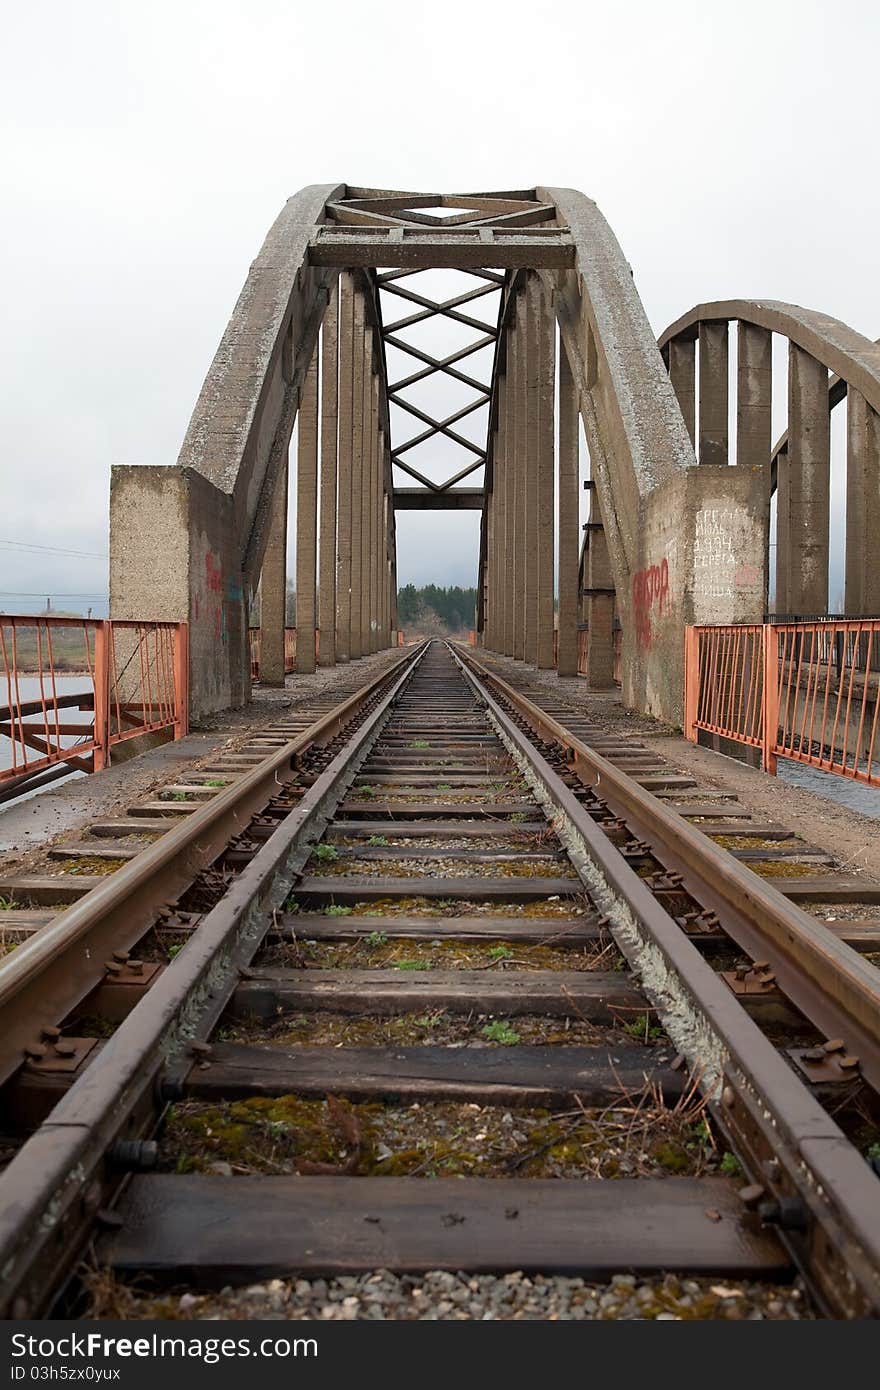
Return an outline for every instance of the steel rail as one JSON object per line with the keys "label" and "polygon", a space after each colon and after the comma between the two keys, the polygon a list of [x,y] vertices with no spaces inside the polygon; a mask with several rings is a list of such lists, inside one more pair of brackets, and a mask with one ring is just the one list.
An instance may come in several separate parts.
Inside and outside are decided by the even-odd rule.
{"label": "steel rail", "polygon": [[72,905],[0,962],[0,1006],[4,1032],[0,1045],[0,1085],[23,1063],[26,1048],[38,1042],[43,1028],[56,1026],[106,978],[105,962],[114,951],[131,949],[146,931],[158,910],[175,899],[267,802],[292,771],[296,760],[312,745],[328,744],[375,691],[415,658],[409,652],[182,821]]}
{"label": "steel rail", "polygon": [[[97,1225],[108,1224],[106,1209],[124,1181],[109,1151],[116,1138],[133,1139],[152,1131],[166,1098],[160,1081],[175,1072],[194,1040],[207,1037],[272,924],[274,911],[284,903],[323,830],[382,728],[390,708],[428,648],[425,643],[364,689],[393,678],[381,699],[233,883],[225,896],[204,918],[187,943],[0,1176],[0,1317],[28,1318],[43,1315]],[[344,703],[353,714],[359,695]]]}
{"label": "steel rail", "polygon": [[767,961],[783,994],[828,1038],[844,1038],[850,1055],[858,1055],[862,1075],[880,1092],[880,975],[872,965],[801,908],[667,806],[468,653],[466,658],[492,688],[500,692],[541,736],[564,747],[580,780],[599,794],[613,812],[625,820],[634,837],[646,841],[665,870],[681,875],[683,890],[719,917],[724,931],[755,960]]}
{"label": "steel rail", "polygon": [[878,1180],[866,1162],[678,926],[672,920],[638,874],[490,692],[490,685],[546,740],[579,747],[614,784],[630,780],[589,750],[524,696],[490,672],[469,652],[454,648],[453,654],[486,707],[503,741],[518,760],[552,816],[555,827],[596,904],[607,915],[612,933],[655,1005],[668,1032],[700,1079],[718,1122],[754,1182],[741,1193],[748,1206],[759,1204],[762,1219],[779,1227],[779,1234],[822,1308],[837,1317],[880,1317],[880,1209]]}

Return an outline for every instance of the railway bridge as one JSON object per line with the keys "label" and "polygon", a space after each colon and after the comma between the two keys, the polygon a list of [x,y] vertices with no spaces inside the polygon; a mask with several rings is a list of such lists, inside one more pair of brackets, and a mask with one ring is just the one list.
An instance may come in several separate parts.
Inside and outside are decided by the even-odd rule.
{"label": "railway bridge", "polygon": [[[442,196],[328,185],[304,190],[285,206],[254,263],[202,390],[176,467],[116,468],[111,485],[111,620],[0,614],[0,849],[0,1315],[241,1316],[369,1317],[386,1293],[403,1317],[532,1317],[532,1290],[552,1290],[552,1317],[880,1317],[880,852],[869,823],[788,781],[785,787],[678,738],[729,740],[773,772],[777,757],[848,777],[866,799],[880,787],[880,579],[870,551],[880,520],[880,348],[834,320],[788,304],[740,299],[697,305],[655,341],[623,253],[593,202],[562,188]],[[395,514],[414,509],[480,511],[476,642],[398,641]],[[832,411],[846,399],[845,616],[827,614],[831,563]],[[296,628],[285,626],[289,456],[296,458]],[[245,706],[252,678],[282,686],[292,657],[299,672],[339,667]],[[620,718],[616,700],[593,697],[619,676],[625,703],[656,718]],[[190,735],[187,717],[227,710]],[[63,777],[46,799],[20,799]]]}
{"label": "railway bridge", "polygon": [[[289,454],[295,429],[297,669],[303,673],[391,646],[397,637],[395,517],[401,509],[480,509],[478,640],[485,648],[607,688],[613,680],[615,639],[624,702],[678,724],[684,719],[684,626],[761,623],[773,588],[777,614],[824,614],[828,608],[832,407],[847,398],[846,611],[849,616],[880,612],[880,579],[868,543],[880,523],[880,347],[825,314],[782,303],[741,299],[697,305],[655,340],[625,256],[595,202],[570,189],[550,188],[445,195],[328,184],[308,187],[289,199],[259,250],[206,378],[175,467],[116,467],[111,490],[111,614],[119,620],[141,618],[148,593],[152,618],[190,624],[190,700],[195,716],[245,702],[251,677],[248,635],[255,595],[260,591],[261,680],[283,683]],[[787,428],[773,441],[773,335],[788,343]],[[455,349],[438,355],[423,338],[439,322],[455,336]],[[590,491],[586,524],[581,523],[582,485]]]}

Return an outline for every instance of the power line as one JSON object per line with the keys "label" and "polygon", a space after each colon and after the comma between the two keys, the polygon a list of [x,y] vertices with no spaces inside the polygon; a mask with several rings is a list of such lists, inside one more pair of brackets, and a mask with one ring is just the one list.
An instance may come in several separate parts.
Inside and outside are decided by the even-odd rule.
{"label": "power line", "polygon": [[109,559],[108,555],[104,553],[90,552],[82,552],[77,550],[19,542],[4,539],[0,539],[0,546],[8,547],[21,550],[60,554],[80,558],[90,558]]}

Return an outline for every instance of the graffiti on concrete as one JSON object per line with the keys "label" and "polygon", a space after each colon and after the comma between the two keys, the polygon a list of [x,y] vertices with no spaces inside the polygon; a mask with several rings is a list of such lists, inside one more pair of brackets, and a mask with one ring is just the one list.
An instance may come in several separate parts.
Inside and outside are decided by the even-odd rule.
{"label": "graffiti on concrete", "polygon": [[637,644],[644,649],[650,648],[653,640],[652,619],[655,613],[659,619],[669,610],[669,561],[664,557],[659,565],[652,565],[633,574],[632,591],[634,623]]}

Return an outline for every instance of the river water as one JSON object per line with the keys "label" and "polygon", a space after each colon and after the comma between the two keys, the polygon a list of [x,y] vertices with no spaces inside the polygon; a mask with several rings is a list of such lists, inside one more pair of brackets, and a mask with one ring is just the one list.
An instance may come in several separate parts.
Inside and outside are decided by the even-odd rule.
{"label": "river water", "polygon": [[[58,695],[92,692],[91,679],[85,675],[56,676],[55,688]],[[41,698],[40,681],[35,677],[19,677],[17,697],[23,703]],[[68,724],[83,724],[84,732],[92,725],[93,715],[91,710],[80,710],[72,708],[60,711],[59,721]],[[0,736],[0,770],[12,767],[12,748],[8,739]],[[4,680],[0,680],[0,706],[5,708],[11,697]],[[42,712],[38,715],[26,717],[24,723],[42,731],[43,717]],[[62,746],[71,747],[78,741],[75,735],[64,735],[61,740]],[[51,686],[47,681],[43,688],[43,694],[50,709]],[[34,759],[39,759],[40,755],[34,748],[32,752]],[[13,688],[13,698],[17,695]],[[17,750],[20,758],[20,745]]]}

